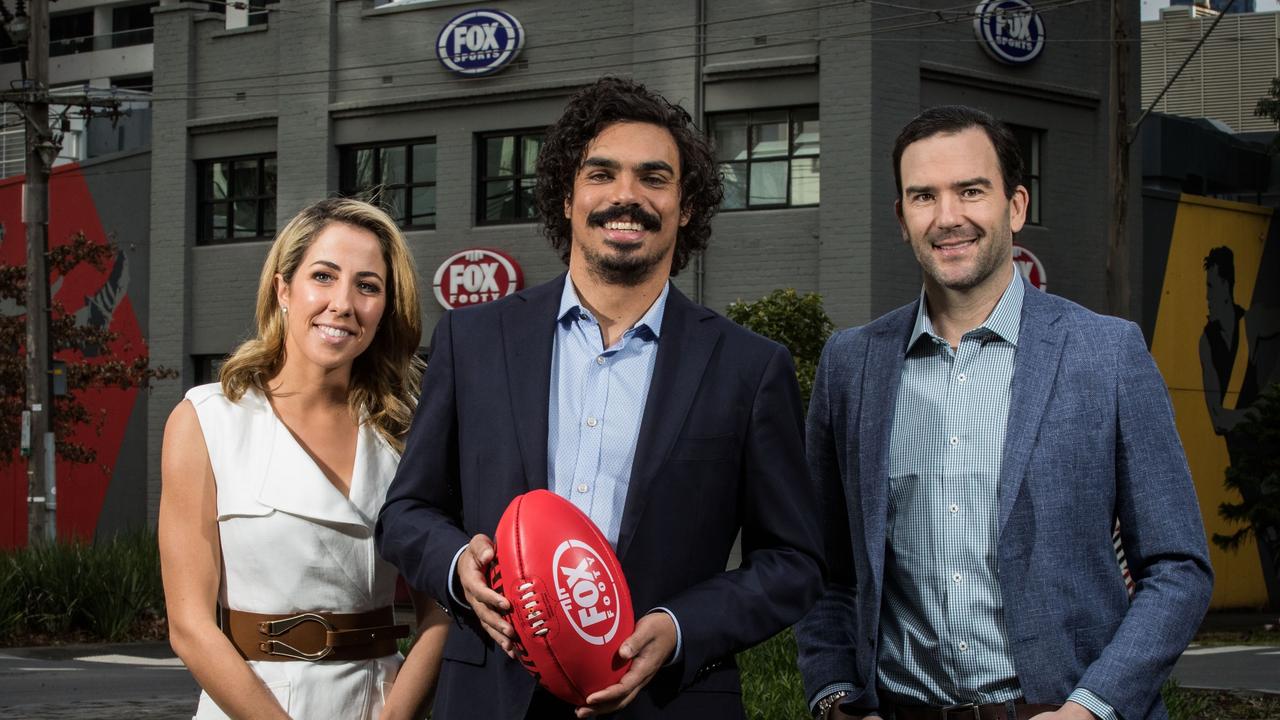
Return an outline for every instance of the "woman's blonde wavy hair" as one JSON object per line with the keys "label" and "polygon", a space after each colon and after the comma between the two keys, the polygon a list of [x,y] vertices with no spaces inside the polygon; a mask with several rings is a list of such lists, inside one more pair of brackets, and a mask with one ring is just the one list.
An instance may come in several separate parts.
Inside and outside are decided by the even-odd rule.
{"label": "woman's blonde wavy hair", "polygon": [[388,271],[386,308],[370,346],[354,359],[347,399],[354,415],[371,424],[397,451],[403,451],[403,437],[409,427],[418,398],[424,364],[416,354],[422,333],[419,297],[414,263],[400,229],[386,213],[371,204],[352,199],[328,198],[303,209],[276,236],[261,272],[256,307],[257,336],[242,343],[222,366],[218,375],[225,396],[237,402],[251,387],[269,397],[268,382],[279,373],[285,361],[285,324],[275,288],[275,276],[279,274],[289,284],[309,247],[324,228],[337,221],[370,231],[378,239]]}

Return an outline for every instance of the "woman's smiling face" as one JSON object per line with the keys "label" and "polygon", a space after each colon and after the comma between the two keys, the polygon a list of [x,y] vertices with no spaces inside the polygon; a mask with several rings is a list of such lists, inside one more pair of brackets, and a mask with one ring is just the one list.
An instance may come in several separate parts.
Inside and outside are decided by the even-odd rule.
{"label": "woman's smiling face", "polygon": [[279,305],[286,310],[286,363],[302,361],[330,370],[349,366],[371,343],[387,305],[387,267],[378,238],[371,231],[341,222],[333,222],[320,231],[306,252],[291,281],[286,283],[283,276],[277,275],[276,283]]}

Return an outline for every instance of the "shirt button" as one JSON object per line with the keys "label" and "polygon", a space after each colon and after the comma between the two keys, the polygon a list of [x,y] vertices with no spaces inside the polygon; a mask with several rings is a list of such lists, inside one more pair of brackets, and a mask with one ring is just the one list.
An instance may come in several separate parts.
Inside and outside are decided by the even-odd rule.
{"label": "shirt button", "polygon": [[958,504],[952,503],[948,509],[950,513],[954,514],[958,513],[959,509]]}
{"label": "shirt button", "polygon": [[954,447],[958,445],[960,439],[956,436],[952,436],[949,440],[950,445]]}
{"label": "shirt button", "polygon": [[964,641],[960,641],[958,644],[958,649],[963,652],[968,651],[968,644]]}
{"label": "shirt button", "polygon": [[597,356],[595,360],[597,365],[603,365],[605,364],[605,360],[604,356]]}
{"label": "shirt button", "polygon": [[955,583],[959,584],[963,581],[963,576],[958,572],[952,574],[952,578]]}
{"label": "shirt button", "polygon": [[597,426],[598,422],[597,418],[593,417],[588,417],[586,420],[586,426],[593,428]]}
{"label": "shirt button", "polygon": [[577,485],[576,489],[580,493],[586,493],[588,490],[588,485],[584,483]]}
{"label": "shirt button", "polygon": [[967,377],[965,373],[961,373],[957,376],[957,380],[962,383],[966,381]]}

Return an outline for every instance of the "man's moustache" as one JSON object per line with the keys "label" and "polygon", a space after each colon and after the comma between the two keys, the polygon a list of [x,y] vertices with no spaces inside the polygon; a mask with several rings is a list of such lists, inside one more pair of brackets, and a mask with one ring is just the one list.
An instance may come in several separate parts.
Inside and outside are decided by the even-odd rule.
{"label": "man's moustache", "polygon": [[618,205],[590,213],[587,217],[588,226],[602,226],[606,223],[618,220],[624,217],[638,223],[647,231],[655,232],[661,229],[661,220],[659,216],[648,212],[637,205]]}

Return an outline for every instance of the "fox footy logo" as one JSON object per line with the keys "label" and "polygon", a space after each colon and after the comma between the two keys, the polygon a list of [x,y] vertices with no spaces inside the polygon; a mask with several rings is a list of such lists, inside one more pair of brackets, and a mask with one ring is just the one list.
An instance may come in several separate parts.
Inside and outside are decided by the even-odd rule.
{"label": "fox footy logo", "polygon": [[617,614],[618,592],[614,579],[600,556],[591,546],[580,540],[570,539],[562,542],[555,551],[552,563],[557,599],[570,623],[581,638],[592,645],[605,645],[613,639],[618,629],[620,619]]}

